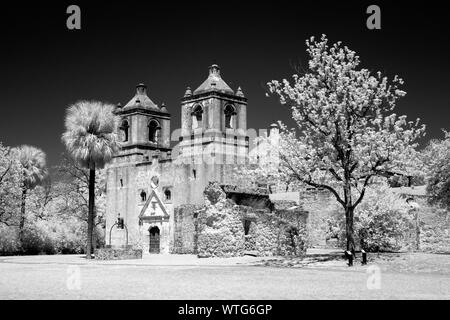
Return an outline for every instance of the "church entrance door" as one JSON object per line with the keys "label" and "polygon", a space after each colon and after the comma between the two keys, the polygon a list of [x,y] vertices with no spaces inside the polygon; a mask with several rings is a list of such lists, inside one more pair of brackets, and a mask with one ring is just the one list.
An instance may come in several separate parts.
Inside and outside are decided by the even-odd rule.
{"label": "church entrance door", "polygon": [[155,226],[155,227],[150,228],[149,232],[150,232],[149,252],[152,253],[159,253],[160,251],[160,232],[159,228]]}

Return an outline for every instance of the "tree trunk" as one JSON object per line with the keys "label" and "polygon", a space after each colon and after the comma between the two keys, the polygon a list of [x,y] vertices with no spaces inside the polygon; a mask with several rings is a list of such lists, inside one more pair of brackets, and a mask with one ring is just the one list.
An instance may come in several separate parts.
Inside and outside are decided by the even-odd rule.
{"label": "tree trunk", "polygon": [[419,210],[416,209],[415,216],[416,234],[416,250],[419,251],[420,251],[420,227],[419,214]]}
{"label": "tree trunk", "polygon": [[26,206],[26,202],[27,190],[24,185],[22,188],[21,208],[21,212],[19,224],[19,242],[22,248],[23,237],[23,234],[25,222]]}
{"label": "tree trunk", "polygon": [[89,182],[89,199],[88,218],[87,241],[86,256],[87,260],[92,258],[93,249],[92,251],[93,244],[93,240],[94,218],[95,195],[95,165],[92,165],[90,169]]}
{"label": "tree trunk", "polygon": [[355,252],[355,248],[354,231],[353,227],[354,209],[350,207],[348,207],[344,210],[346,210],[345,214],[346,216],[346,231],[347,247],[347,251],[351,251],[354,256]]}

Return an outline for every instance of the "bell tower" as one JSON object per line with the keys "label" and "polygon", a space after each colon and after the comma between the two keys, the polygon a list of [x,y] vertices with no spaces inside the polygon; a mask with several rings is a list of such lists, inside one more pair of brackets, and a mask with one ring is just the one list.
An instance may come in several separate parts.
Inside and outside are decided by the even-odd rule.
{"label": "bell tower", "polygon": [[122,145],[121,155],[125,155],[137,154],[146,155],[150,157],[156,153],[167,153],[170,149],[170,115],[164,103],[159,107],[147,96],[147,86],[141,83],[136,86],[136,92],[133,98],[123,107],[118,105],[115,110],[115,114],[120,117],[120,124],[119,128]]}
{"label": "bell tower", "polygon": [[248,145],[246,116],[247,110],[247,101],[240,87],[234,92],[222,78],[219,65],[214,64],[209,67],[208,77],[194,92],[188,87],[181,101],[182,114],[181,119],[182,123],[180,143],[180,156],[183,161],[190,159],[196,161],[206,160],[217,164],[224,164],[245,163],[248,153]]}

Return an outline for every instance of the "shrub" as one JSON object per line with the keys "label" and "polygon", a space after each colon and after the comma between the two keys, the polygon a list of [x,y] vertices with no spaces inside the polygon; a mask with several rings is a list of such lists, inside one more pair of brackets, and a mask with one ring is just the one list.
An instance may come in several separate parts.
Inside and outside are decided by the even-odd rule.
{"label": "shrub", "polygon": [[[21,245],[18,238],[18,231],[16,227],[0,226],[0,255],[14,255],[21,254],[25,255],[48,254],[81,254],[85,252],[86,246],[86,223],[82,222],[75,218],[62,220],[57,219],[30,221],[28,226],[24,229],[22,243]],[[104,246],[104,237],[99,228],[96,228],[96,248]]]}
{"label": "shrub", "polygon": [[[55,219],[47,221],[43,221],[38,223],[43,231],[52,239],[55,253],[62,254],[80,254],[85,253],[86,246],[87,228],[87,224],[75,218],[66,218],[63,222],[58,219]],[[104,237],[98,228],[94,228],[96,243],[95,247],[101,247],[104,243]]]}
{"label": "shrub", "polygon": [[9,227],[2,225],[0,225],[0,254],[1,256],[18,254],[20,246],[18,238],[18,232],[17,228]]}
{"label": "shrub", "polygon": [[74,218],[71,222],[61,225],[53,226],[52,235],[55,245],[55,249],[57,253],[66,254],[79,254],[84,253],[86,244],[86,227],[82,224],[78,223]]}
{"label": "shrub", "polygon": [[26,255],[47,254],[55,254],[55,249],[54,244],[51,238],[42,230],[39,227],[34,226],[28,227],[24,229],[23,234],[21,245],[21,253]]}
{"label": "shrub", "polygon": [[[364,198],[360,205],[356,208],[354,220],[355,243],[359,244],[360,248],[370,252],[387,251],[397,251],[407,246],[409,238],[407,236],[413,227],[413,217],[405,201],[398,195],[393,193],[387,184],[376,184],[368,189]],[[337,238],[342,248],[345,247],[345,218],[341,211],[336,211],[328,221],[329,229],[328,238]]]}

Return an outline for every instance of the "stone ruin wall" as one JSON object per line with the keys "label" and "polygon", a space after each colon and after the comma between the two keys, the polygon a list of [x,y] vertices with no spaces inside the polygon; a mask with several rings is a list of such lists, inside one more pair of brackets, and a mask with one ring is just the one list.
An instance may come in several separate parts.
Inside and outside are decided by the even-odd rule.
{"label": "stone ruin wall", "polygon": [[174,240],[172,249],[171,253],[178,254],[197,254],[197,213],[201,206],[191,205],[182,205],[174,208]]}
{"label": "stone ruin wall", "polygon": [[320,191],[313,190],[309,191],[306,191],[300,195],[300,203],[304,210],[309,211],[308,228],[309,238],[308,247],[315,248],[329,248],[334,247],[337,245],[332,243],[332,239],[328,239],[327,237],[329,229],[329,225],[328,220],[330,220],[331,216],[338,211],[342,211],[342,209],[332,194],[327,191]]}
{"label": "stone ruin wall", "polygon": [[[272,204],[272,208],[267,207],[268,196],[262,196],[259,205],[253,196],[251,201],[242,201],[252,205],[236,204],[222,188],[216,183],[211,183],[205,190],[205,205],[200,207],[189,205],[180,206],[175,209],[175,237],[173,253],[194,253],[202,257],[224,257],[241,256],[245,254],[250,254],[260,256],[287,255],[301,255],[306,251],[307,239],[307,229],[308,213],[300,207],[292,211],[286,209],[294,207],[297,203],[290,201],[276,201]],[[252,197],[252,195],[243,195],[245,200]],[[246,227],[243,226],[246,220]]]}
{"label": "stone ruin wall", "polygon": [[[286,211],[275,209],[273,214],[268,208],[256,208],[248,201],[247,205],[238,205],[232,200],[225,197],[219,204],[210,204],[206,206],[183,206],[177,208],[175,237],[176,242],[174,253],[198,253],[199,238],[201,250],[207,255],[232,256],[252,252],[256,255],[263,256],[278,254],[283,255],[294,254],[291,249],[291,240],[284,231],[287,228],[274,227],[283,215],[289,220],[293,220],[294,216],[289,217]],[[309,190],[300,193],[297,203],[306,214],[295,215],[304,220],[298,222],[298,229],[305,225],[304,233],[308,236],[306,246],[310,248],[339,248],[340,242],[335,239],[329,239],[329,225],[328,221],[332,215],[343,214],[342,209],[335,199],[333,195],[326,191]],[[416,200],[420,205],[420,251],[429,252],[450,253],[450,220],[447,213],[427,203],[426,198],[420,198]],[[239,248],[235,250],[223,248],[218,251],[219,244],[212,235],[219,235],[225,239],[232,236],[220,226],[235,226],[235,233],[234,237],[241,238],[244,231],[243,220],[251,220],[250,227],[248,234],[244,234],[243,249],[240,242],[234,242],[239,244]],[[415,250],[415,229],[411,229],[409,234],[405,235],[408,245],[407,250]],[[210,226],[199,227],[199,218],[203,219],[218,220]],[[283,201],[283,194],[274,203],[280,206]],[[285,205],[289,204],[291,196],[284,198]],[[221,207],[227,214],[223,215],[218,212]],[[208,231],[202,236],[199,232],[199,228],[203,231]],[[206,244],[210,245],[209,250]]]}

